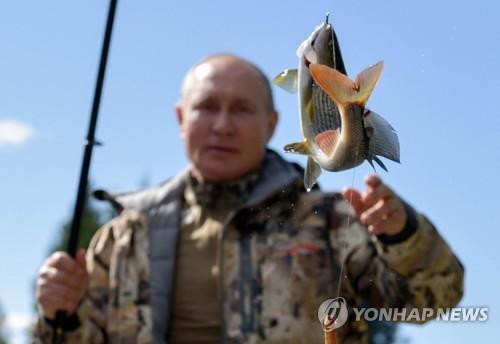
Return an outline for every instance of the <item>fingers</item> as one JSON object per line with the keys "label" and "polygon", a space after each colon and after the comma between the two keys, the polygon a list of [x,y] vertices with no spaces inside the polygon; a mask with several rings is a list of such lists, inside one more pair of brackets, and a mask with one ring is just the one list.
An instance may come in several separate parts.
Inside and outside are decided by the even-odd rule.
{"label": "fingers", "polygon": [[382,184],[382,180],[381,179],[378,175],[374,174],[368,174],[365,178],[365,183],[369,186],[373,188],[375,188],[381,184]]}
{"label": "fingers", "polygon": [[399,206],[399,202],[393,198],[386,200],[380,200],[373,206],[364,212],[360,217],[360,219],[363,223],[375,225],[377,221],[389,218],[394,212],[398,210]]}
{"label": "fingers", "polygon": [[71,289],[61,285],[39,283],[37,284],[36,297],[37,301],[45,316],[50,319],[54,319],[57,311],[65,311],[70,314],[75,312],[80,299],[74,296],[78,294]]}
{"label": "fingers", "polygon": [[53,278],[57,281],[61,282],[63,280],[69,284],[73,281],[81,281],[87,274],[84,250],[79,250],[74,259],[64,252],[57,252],[50,256],[40,271],[40,274],[46,275],[49,279]]}
{"label": "fingers", "polygon": [[384,184],[380,177],[374,174],[370,174],[365,177],[366,188],[362,196],[361,200],[363,207],[360,217],[360,221],[367,226],[370,233],[377,234],[385,233],[391,235],[399,233],[404,227],[407,215],[402,202],[399,197],[395,194],[391,188]]}
{"label": "fingers", "polygon": [[[57,284],[41,283],[39,286],[39,291],[41,299],[41,303],[46,306],[50,309],[54,312],[58,310],[64,310],[73,312],[76,308],[79,302],[81,297],[82,290],[80,287],[79,289],[71,288],[65,285],[61,284]],[[55,300],[59,303],[54,303]],[[51,302],[49,301],[54,300]]]}
{"label": "fingers", "polygon": [[351,204],[355,211],[358,216],[360,215],[363,209],[364,208],[361,194],[355,189],[353,188],[344,188],[342,191],[343,196],[345,200]]}
{"label": "fingers", "polygon": [[63,270],[59,270],[56,268],[48,266],[44,266],[40,269],[39,278],[45,283],[49,282],[51,283],[63,285],[68,287],[77,289],[81,287],[82,278],[86,275],[80,272],[75,273],[71,273]]}
{"label": "fingers", "polygon": [[56,252],[49,257],[47,261],[47,266],[53,267],[59,270],[63,270],[71,273],[76,272],[83,272],[80,264],[74,259],[64,252]]}
{"label": "fingers", "polygon": [[368,231],[373,234],[383,234],[394,235],[399,233],[403,229],[406,222],[406,213],[403,211],[397,211],[391,215],[387,218],[380,219],[373,224],[368,226]]}
{"label": "fingers", "polygon": [[392,232],[394,230],[393,225],[395,218],[393,218],[396,214],[402,210],[399,200],[393,198],[388,199],[390,200],[380,200],[373,206],[361,214],[360,218],[361,222],[368,226],[369,231],[374,234],[378,234],[383,233],[388,231]]}
{"label": "fingers", "polygon": [[61,295],[47,294],[39,303],[42,308],[44,315],[49,319],[54,319],[56,315],[57,311],[65,311],[70,315],[76,311],[76,305],[70,300]]}
{"label": "fingers", "polygon": [[80,301],[83,297],[86,291],[89,277],[85,268],[84,251],[78,252],[75,260],[65,253],[61,252],[57,252],[51,255],[44,263],[39,272],[37,280],[36,293],[37,300],[43,311],[47,317],[53,318],[57,310],[63,310],[71,313],[75,311]]}
{"label": "fingers", "polygon": [[[369,184],[367,182],[367,187],[364,193],[362,199],[364,204],[365,210],[371,207],[381,199],[387,199],[393,196],[393,191],[386,185],[382,183],[371,183],[372,181],[371,179]],[[380,179],[376,178],[380,181]]]}

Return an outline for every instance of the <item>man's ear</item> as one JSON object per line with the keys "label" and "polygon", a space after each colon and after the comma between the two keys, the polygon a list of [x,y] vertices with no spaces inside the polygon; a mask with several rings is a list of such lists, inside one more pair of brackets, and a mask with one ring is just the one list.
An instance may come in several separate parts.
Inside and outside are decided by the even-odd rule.
{"label": "man's ear", "polygon": [[183,139],[184,137],[184,125],[183,127],[184,121],[184,115],[182,107],[180,103],[177,103],[175,107],[176,118],[179,125],[179,133],[181,138]]}
{"label": "man's ear", "polygon": [[270,117],[268,123],[268,132],[267,141],[269,141],[272,137],[274,134],[278,120],[278,112],[276,111],[272,111],[269,115]]}

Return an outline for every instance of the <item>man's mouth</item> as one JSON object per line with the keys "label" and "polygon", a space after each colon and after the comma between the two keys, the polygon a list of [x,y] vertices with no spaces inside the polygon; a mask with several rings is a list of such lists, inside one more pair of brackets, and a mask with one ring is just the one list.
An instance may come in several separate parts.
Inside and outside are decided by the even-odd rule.
{"label": "man's mouth", "polygon": [[215,151],[215,152],[232,154],[236,153],[239,151],[235,148],[226,146],[216,145],[211,145],[213,146],[208,146],[208,150]]}

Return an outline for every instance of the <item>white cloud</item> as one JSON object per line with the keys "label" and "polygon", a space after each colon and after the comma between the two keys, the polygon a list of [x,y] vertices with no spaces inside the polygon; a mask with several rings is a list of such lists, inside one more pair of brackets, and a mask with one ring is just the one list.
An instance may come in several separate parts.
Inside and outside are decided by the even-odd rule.
{"label": "white cloud", "polygon": [[9,145],[21,145],[31,138],[33,134],[33,128],[30,126],[24,123],[14,119],[0,119],[0,146]]}
{"label": "white cloud", "polygon": [[36,318],[34,316],[25,314],[17,314],[7,314],[5,317],[4,326],[10,343],[14,344],[21,343],[29,343],[29,330],[34,326]]}
{"label": "white cloud", "polygon": [[35,320],[33,316],[32,315],[20,314],[7,314],[5,318],[5,322],[4,324],[9,330],[14,332],[26,330],[30,328],[33,324]]}

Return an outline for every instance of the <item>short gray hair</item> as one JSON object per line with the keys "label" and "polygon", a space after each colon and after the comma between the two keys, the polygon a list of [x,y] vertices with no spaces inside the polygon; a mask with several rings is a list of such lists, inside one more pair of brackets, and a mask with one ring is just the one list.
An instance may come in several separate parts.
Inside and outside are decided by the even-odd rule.
{"label": "short gray hair", "polygon": [[181,88],[181,98],[185,94],[189,79],[191,78],[195,69],[199,66],[211,60],[221,58],[225,58],[232,59],[243,62],[257,72],[259,77],[263,83],[267,97],[267,102],[268,108],[270,112],[276,112],[275,107],[272,89],[269,79],[259,67],[253,63],[241,57],[234,54],[224,53],[217,53],[205,57],[191,67],[186,74],[183,80]]}

